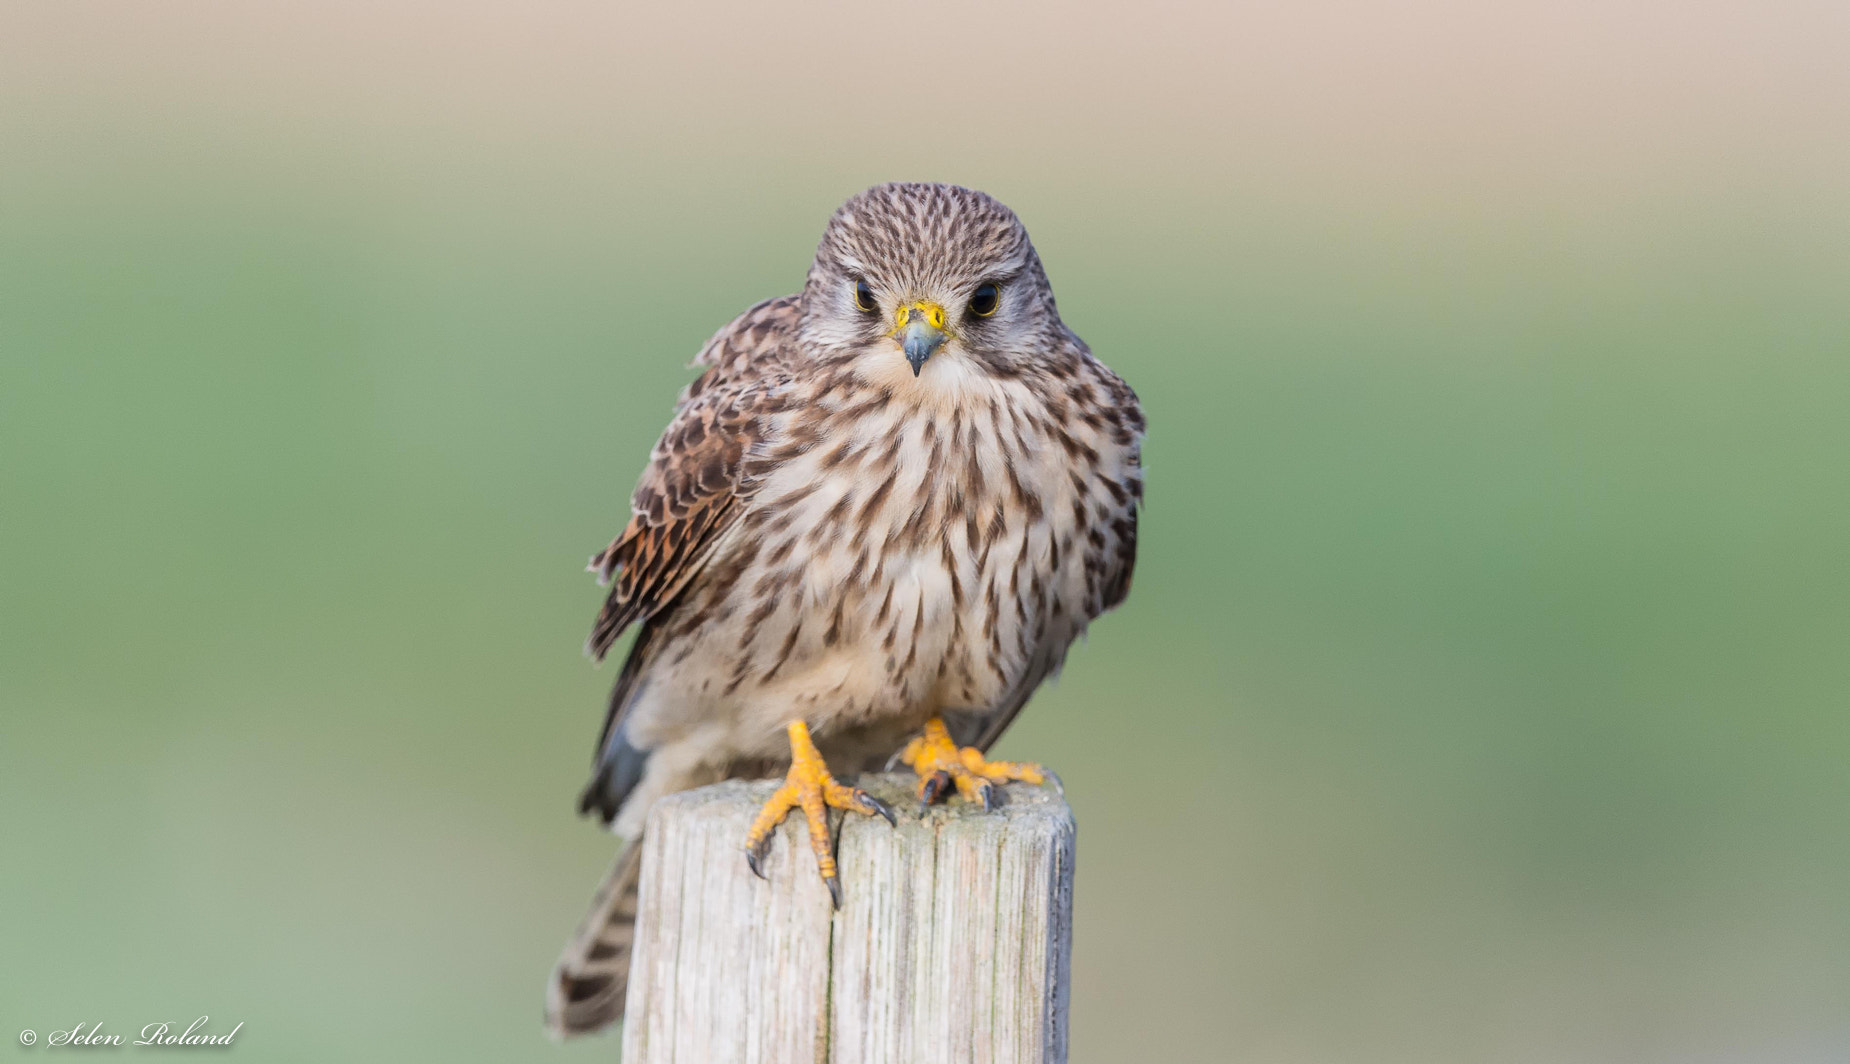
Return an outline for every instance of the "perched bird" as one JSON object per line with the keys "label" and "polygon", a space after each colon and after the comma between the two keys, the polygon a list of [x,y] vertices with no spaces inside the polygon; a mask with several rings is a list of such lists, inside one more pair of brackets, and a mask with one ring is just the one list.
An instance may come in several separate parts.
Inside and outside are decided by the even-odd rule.
{"label": "perched bird", "polygon": [[776,826],[793,808],[805,815],[820,873],[840,904],[825,808],[894,817],[880,801],[838,780],[898,758],[918,773],[924,802],[956,793],[987,804],[992,783],[1045,780],[1038,765],[986,761],[984,755],[1091,620],[1126,597],[1135,555],[1144,420],[1135,394],[1062,323],[1041,263],[1018,217],[988,194],[943,184],[891,183],[855,195],[830,218],[801,294],[760,302],[713,336],[696,360],[707,369],[685,389],[632,498],[632,520],[589,566],[611,589],[591,633],[588,652],[600,659],[628,626],[639,630],[614,688],[581,806],[628,840],[548,986],[548,1023],[561,1035],[595,1030],[621,1017],[628,976],[641,836],[650,804],[668,793],[733,777],[786,776],[742,843],[755,871]]}

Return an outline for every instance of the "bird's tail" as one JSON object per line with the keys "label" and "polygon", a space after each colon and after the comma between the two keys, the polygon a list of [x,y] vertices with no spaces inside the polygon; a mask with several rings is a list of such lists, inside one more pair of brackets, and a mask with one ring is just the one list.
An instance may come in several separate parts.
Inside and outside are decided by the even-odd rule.
{"label": "bird's tail", "polygon": [[549,982],[546,999],[546,1024],[555,1037],[562,1038],[595,1032],[622,1018],[626,997],[637,910],[641,836],[626,842],[592,901],[589,912],[562,953]]}

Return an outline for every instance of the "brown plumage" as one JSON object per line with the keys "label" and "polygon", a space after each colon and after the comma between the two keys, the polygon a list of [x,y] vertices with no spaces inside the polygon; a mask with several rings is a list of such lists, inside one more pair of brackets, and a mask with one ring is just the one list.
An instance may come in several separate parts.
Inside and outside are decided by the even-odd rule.
{"label": "brown plumage", "polygon": [[856,195],[831,218],[802,293],[756,305],[710,339],[636,490],[629,525],[590,565],[610,589],[588,649],[600,659],[630,624],[639,631],[617,682],[582,803],[629,840],[584,925],[561,959],[548,994],[548,1022],[562,1034],[597,1029],[622,1015],[640,836],[648,807],[663,794],[732,776],[773,774],[791,762],[785,725],[802,721],[834,773],[851,773],[880,764],[940,715],[960,741],[987,750],[1091,619],[1125,598],[1134,562],[1143,418],[1134,393],[1062,324],[1039,259],[1014,213],[983,193],[941,184],[890,184]]}

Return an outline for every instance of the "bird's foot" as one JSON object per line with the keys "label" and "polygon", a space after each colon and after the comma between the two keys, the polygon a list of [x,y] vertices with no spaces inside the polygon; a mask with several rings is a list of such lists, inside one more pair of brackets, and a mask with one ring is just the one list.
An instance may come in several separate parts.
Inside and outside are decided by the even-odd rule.
{"label": "bird's foot", "polygon": [[793,761],[784,781],[760,810],[748,833],[746,851],[748,866],[762,879],[761,861],[768,850],[775,829],[792,809],[800,808],[806,819],[810,841],[821,875],[837,909],[841,903],[841,890],[825,810],[830,807],[871,815],[880,815],[896,827],[896,818],[891,808],[861,789],[844,786],[835,781],[809,735],[806,724],[800,721],[787,725]]}
{"label": "bird's foot", "polygon": [[922,806],[928,806],[946,795],[952,786],[965,800],[981,802],[986,810],[993,809],[996,801],[996,786],[1012,781],[1040,784],[1055,778],[1038,764],[986,760],[975,747],[958,747],[951,738],[942,718],[934,717],[928,721],[922,734],[909,742],[898,755],[898,760],[911,767],[920,778],[919,793]]}

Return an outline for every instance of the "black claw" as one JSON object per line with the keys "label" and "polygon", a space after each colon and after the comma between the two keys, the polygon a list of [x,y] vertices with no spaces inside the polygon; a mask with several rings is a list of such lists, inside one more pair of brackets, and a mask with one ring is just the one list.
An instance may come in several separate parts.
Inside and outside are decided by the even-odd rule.
{"label": "black claw", "polygon": [[985,812],[992,812],[996,808],[997,802],[996,790],[992,784],[986,781],[979,786],[979,796]]}
{"label": "black claw", "polygon": [[762,880],[767,878],[761,866],[762,859],[768,847],[769,838],[765,842],[748,848],[746,854],[748,866],[752,873]]}
{"label": "black claw", "polygon": [[951,784],[951,778],[947,772],[938,771],[926,778],[921,791],[921,807],[927,809],[940,798],[945,791]]}
{"label": "black claw", "polygon": [[842,894],[838,876],[833,876],[825,877],[824,881],[831,895],[833,909],[840,910],[842,902]]}
{"label": "black claw", "polygon": [[897,820],[893,809],[886,803],[862,790],[858,790],[856,794],[859,799],[872,807],[873,812],[885,818],[891,827],[897,827]]}

